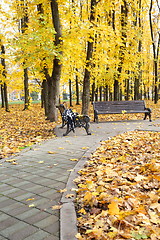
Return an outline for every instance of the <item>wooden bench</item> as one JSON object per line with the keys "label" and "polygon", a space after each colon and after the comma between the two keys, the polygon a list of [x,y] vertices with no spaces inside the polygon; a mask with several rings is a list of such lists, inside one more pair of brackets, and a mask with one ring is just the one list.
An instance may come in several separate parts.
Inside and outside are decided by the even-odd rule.
{"label": "wooden bench", "polygon": [[142,100],[136,100],[134,101],[104,101],[98,102],[100,101],[94,102],[93,101],[94,117],[94,122],[96,121],[98,124],[98,115],[103,114],[122,114],[127,113],[125,114],[136,113],[145,113],[144,120],[148,117],[147,116],[149,117],[149,121],[151,121],[151,109],[145,107],[145,102]]}

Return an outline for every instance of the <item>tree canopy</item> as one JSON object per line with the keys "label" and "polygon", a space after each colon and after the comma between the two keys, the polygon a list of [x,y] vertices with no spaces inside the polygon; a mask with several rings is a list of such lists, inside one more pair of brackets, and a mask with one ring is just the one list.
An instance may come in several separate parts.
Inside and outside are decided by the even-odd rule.
{"label": "tree canopy", "polygon": [[[82,92],[82,87],[86,68],[90,75],[90,86],[94,84],[95,89],[101,87],[108,87],[111,94],[115,91],[130,99],[134,98],[138,99],[140,94],[148,94],[153,90],[155,86],[159,89],[159,78],[153,74],[156,68],[155,63],[159,64],[158,54],[159,56],[159,25],[160,7],[157,0],[102,0],[96,1],[92,9],[92,0],[59,0],[55,1],[47,0],[14,0],[10,1],[2,0],[0,11],[1,19],[1,34],[0,32],[1,44],[5,45],[6,53],[5,57],[7,73],[5,79],[3,75],[3,67],[0,63],[0,80],[2,84],[5,80],[12,89],[23,88],[22,80],[23,78],[23,69],[27,68],[29,80],[35,79],[42,83],[46,76],[44,69],[47,70],[48,74],[52,75],[53,61],[56,58],[62,66],[60,80],[61,86],[68,84],[69,79],[73,83],[72,85],[75,89],[75,79],[77,79]],[[57,45],[55,42],[57,31],[53,23],[53,14],[51,4],[57,3],[62,30],[62,32]],[[92,56],[87,60],[87,43],[93,44]],[[94,10],[94,18],[92,13]],[[0,57],[3,58],[3,53]],[[26,21],[24,25],[24,18]]]}

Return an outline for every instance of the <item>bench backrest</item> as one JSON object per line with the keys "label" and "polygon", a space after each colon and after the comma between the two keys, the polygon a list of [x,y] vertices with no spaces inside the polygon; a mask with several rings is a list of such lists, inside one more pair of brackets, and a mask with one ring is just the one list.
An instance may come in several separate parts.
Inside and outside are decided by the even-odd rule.
{"label": "bench backrest", "polygon": [[128,111],[144,111],[145,107],[145,102],[142,100],[136,100],[134,101],[105,101],[97,102],[93,102],[93,106],[94,110],[97,110],[101,112],[122,112],[123,110]]}

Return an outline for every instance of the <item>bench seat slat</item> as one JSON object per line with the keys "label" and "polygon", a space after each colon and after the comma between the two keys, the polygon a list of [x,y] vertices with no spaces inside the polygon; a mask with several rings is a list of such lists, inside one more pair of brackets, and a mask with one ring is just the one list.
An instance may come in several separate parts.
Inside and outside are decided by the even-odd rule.
{"label": "bench seat slat", "polygon": [[[113,112],[109,111],[104,111],[106,112],[102,111],[97,111],[98,114],[122,114],[123,112],[122,113],[123,109],[122,111],[111,111]],[[136,111],[132,110],[130,111],[126,111],[125,114],[130,113],[146,113],[149,111]]]}

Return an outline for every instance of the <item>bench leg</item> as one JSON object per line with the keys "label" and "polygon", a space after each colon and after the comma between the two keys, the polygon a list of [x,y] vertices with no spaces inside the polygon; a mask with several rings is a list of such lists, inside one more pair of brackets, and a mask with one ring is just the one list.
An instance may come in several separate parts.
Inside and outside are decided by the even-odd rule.
{"label": "bench leg", "polygon": [[89,130],[90,125],[91,124],[87,123],[85,129],[87,133],[87,135],[91,135],[91,132]]}
{"label": "bench leg", "polygon": [[145,113],[145,116],[143,120],[146,120],[147,116],[149,116],[149,121],[151,122],[152,121],[151,118],[151,112],[147,112],[149,113]]}
{"label": "bench leg", "polygon": [[66,122],[62,120],[62,126],[59,128],[63,128],[67,123]]}
{"label": "bench leg", "polygon": [[84,127],[87,133],[87,135],[91,135],[91,132],[89,131],[90,125],[90,118],[88,116],[84,116],[84,120],[85,124]]}
{"label": "bench leg", "polygon": [[66,134],[65,132],[63,135],[63,136],[67,136],[71,131],[75,132],[74,127],[74,122],[70,119],[68,119],[67,126]]}
{"label": "bench leg", "polygon": [[96,111],[94,111],[94,122],[97,122],[98,124],[98,115]]}
{"label": "bench leg", "polygon": [[84,127],[87,133],[87,135],[91,135],[91,133],[89,131],[90,124],[90,120],[89,116],[85,115],[87,116],[83,115],[85,116],[78,116],[77,114],[75,121],[75,126],[78,127]]}

